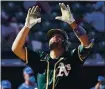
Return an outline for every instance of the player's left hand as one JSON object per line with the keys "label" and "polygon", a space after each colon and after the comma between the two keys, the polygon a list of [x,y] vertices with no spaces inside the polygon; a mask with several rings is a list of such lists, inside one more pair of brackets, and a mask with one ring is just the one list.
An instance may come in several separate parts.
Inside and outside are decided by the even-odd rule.
{"label": "player's left hand", "polygon": [[59,3],[59,5],[61,9],[62,16],[58,16],[54,18],[68,23],[69,24],[73,23],[75,20],[73,17],[72,13],[71,13],[69,5],[66,6],[64,3]]}

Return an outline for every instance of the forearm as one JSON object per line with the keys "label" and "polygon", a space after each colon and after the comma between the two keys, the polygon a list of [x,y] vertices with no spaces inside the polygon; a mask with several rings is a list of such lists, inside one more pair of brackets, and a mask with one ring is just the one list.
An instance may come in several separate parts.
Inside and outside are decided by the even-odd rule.
{"label": "forearm", "polygon": [[100,89],[100,83],[98,83],[95,85],[95,89]]}
{"label": "forearm", "polygon": [[73,31],[79,40],[80,40],[81,44],[85,47],[89,46],[90,42],[86,33],[85,29],[78,25],[74,22],[73,23],[69,25],[72,27]]}
{"label": "forearm", "polygon": [[12,48],[13,49],[19,49],[23,48],[23,47],[25,43],[26,38],[30,30],[28,27],[24,26],[18,34],[16,38],[13,43]]}

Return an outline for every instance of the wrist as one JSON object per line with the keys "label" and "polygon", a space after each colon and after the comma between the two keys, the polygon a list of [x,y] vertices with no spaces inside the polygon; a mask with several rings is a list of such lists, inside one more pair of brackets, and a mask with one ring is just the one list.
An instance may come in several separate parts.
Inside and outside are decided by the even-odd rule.
{"label": "wrist", "polygon": [[72,14],[71,14],[68,21],[68,25],[69,23],[70,25],[74,23],[75,21],[75,20]]}
{"label": "wrist", "polygon": [[27,25],[24,25],[25,28],[30,29],[31,29],[31,27]]}
{"label": "wrist", "polygon": [[75,21],[71,23],[69,23],[69,24],[74,31],[77,27],[77,25]]}
{"label": "wrist", "polygon": [[33,26],[26,24],[28,23],[25,23],[25,27],[29,28],[30,30],[32,27]]}

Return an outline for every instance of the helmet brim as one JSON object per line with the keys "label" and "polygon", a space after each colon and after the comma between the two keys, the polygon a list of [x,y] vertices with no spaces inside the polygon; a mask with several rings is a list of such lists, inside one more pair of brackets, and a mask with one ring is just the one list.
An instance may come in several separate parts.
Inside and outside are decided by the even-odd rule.
{"label": "helmet brim", "polygon": [[66,38],[66,36],[64,35],[66,35],[64,31],[60,29],[52,29],[48,31],[47,34],[48,39],[50,39],[53,35],[57,33],[61,34],[64,38],[65,40]]}

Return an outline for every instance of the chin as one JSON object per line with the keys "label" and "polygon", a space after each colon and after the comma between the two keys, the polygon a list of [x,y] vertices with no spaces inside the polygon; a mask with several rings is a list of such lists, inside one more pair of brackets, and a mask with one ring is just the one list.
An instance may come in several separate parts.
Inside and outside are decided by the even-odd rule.
{"label": "chin", "polygon": [[63,46],[61,44],[57,42],[52,42],[54,43],[49,44],[50,49],[54,49],[57,48],[57,49]]}

